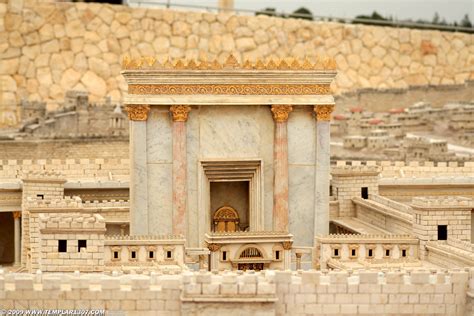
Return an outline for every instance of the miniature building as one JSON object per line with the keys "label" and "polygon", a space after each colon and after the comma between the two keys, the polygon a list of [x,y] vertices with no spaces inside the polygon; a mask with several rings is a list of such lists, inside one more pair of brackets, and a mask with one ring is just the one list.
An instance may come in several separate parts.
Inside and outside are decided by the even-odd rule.
{"label": "miniature building", "polygon": [[352,149],[356,149],[365,148],[367,143],[367,140],[365,136],[355,135],[351,135],[353,136],[347,136],[343,138],[343,144],[344,148]]}
{"label": "miniature building", "polygon": [[[187,247],[195,248],[219,239],[220,248],[228,247],[229,264],[217,260],[217,247],[211,247],[211,268],[251,268],[237,250],[256,245],[249,252],[261,255],[255,263],[263,263],[263,267],[288,268],[289,256],[281,250],[280,259],[274,259],[272,249],[298,231],[295,241],[302,245],[312,246],[314,233],[328,233],[329,199],[329,119],[335,103],[328,88],[336,73],[330,60],[315,63],[284,60],[241,64],[231,55],[224,64],[180,60],[171,65],[169,61],[163,65],[156,61],[144,64],[139,60],[124,60],[124,76],[128,84],[128,94],[125,101],[131,124],[130,136],[131,150],[131,204],[130,233],[134,235],[161,234],[179,234],[185,236]],[[271,243],[266,240],[266,232],[282,232]],[[195,76],[198,68],[201,76]],[[253,268],[262,268],[260,264]]]}

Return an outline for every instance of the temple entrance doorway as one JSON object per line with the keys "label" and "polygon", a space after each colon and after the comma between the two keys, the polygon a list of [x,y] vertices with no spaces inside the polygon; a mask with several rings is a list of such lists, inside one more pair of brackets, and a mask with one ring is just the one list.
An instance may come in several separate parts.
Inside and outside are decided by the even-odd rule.
{"label": "temple entrance doorway", "polygon": [[249,227],[249,181],[235,181],[221,182],[211,181],[210,184],[211,224],[211,230],[215,232],[227,232],[246,231]]}
{"label": "temple entrance doorway", "polygon": [[11,212],[0,212],[0,227],[2,228],[0,231],[0,265],[7,264],[12,264],[14,261],[14,219]]}

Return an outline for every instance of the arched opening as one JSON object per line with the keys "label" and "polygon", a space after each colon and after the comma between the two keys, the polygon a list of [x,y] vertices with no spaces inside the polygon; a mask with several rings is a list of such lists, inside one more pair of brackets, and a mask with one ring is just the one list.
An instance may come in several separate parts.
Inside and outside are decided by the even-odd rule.
{"label": "arched opening", "polygon": [[233,208],[229,206],[225,206],[218,209],[214,214],[213,220],[214,226],[214,232],[233,232],[238,231],[239,223],[239,216],[237,211]]}

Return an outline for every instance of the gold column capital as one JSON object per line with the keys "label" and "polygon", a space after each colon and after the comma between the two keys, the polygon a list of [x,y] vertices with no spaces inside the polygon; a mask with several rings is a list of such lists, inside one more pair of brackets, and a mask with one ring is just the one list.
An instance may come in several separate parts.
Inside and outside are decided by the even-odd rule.
{"label": "gold column capital", "polygon": [[334,104],[323,104],[321,105],[315,105],[314,107],[314,111],[316,114],[316,119],[319,121],[330,121],[331,117],[331,113],[333,112],[334,108]]}
{"label": "gold column capital", "polygon": [[291,241],[284,241],[283,243],[282,241],[282,246],[284,250],[291,250],[292,248],[293,242]]}
{"label": "gold column capital", "polygon": [[219,250],[222,247],[218,244],[213,243],[209,243],[208,242],[207,247],[211,252],[215,252]]}
{"label": "gold column capital", "polygon": [[13,213],[12,211],[13,218],[16,219],[17,219],[21,217],[21,211],[14,211]]}
{"label": "gold column capital", "polygon": [[292,110],[293,109],[291,105],[272,105],[271,110],[273,114],[273,117],[276,122],[285,122],[288,120],[289,114]]}
{"label": "gold column capital", "polygon": [[170,108],[170,113],[171,111],[173,117],[173,121],[178,122],[186,122],[188,118],[188,114],[191,110],[191,107],[187,105],[172,105]]}
{"label": "gold column capital", "polygon": [[150,110],[150,106],[148,105],[127,105],[125,108],[128,114],[129,119],[133,121],[146,121],[148,117],[148,114]]}

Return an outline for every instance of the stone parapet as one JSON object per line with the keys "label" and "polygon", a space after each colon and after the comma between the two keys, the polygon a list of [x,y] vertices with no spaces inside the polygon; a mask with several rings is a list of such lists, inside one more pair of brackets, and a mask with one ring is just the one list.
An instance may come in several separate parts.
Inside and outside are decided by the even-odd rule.
{"label": "stone parapet", "polygon": [[432,197],[414,197],[411,204],[414,208],[421,209],[438,209],[442,210],[454,208],[469,209],[474,208],[474,200],[470,198],[459,196],[452,196],[446,197],[434,196]]}
{"label": "stone parapet", "polygon": [[248,309],[249,314],[256,314],[263,311],[281,315],[327,314],[368,315],[395,314],[436,314],[464,316],[470,315],[474,272],[473,268],[462,270],[394,270],[390,271],[386,269],[349,271],[307,271],[297,272],[285,271],[239,272],[212,273],[208,272],[188,272],[173,274],[155,272],[145,275],[111,273],[113,274],[83,274],[75,273],[47,274],[39,273],[35,274],[5,273],[0,269],[0,304],[5,308],[25,309],[51,306],[70,309],[87,307],[111,311],[118,310],[143,314],[162,313],[186,314],[187,311],[213,312],[217,314],[237,308]]}

